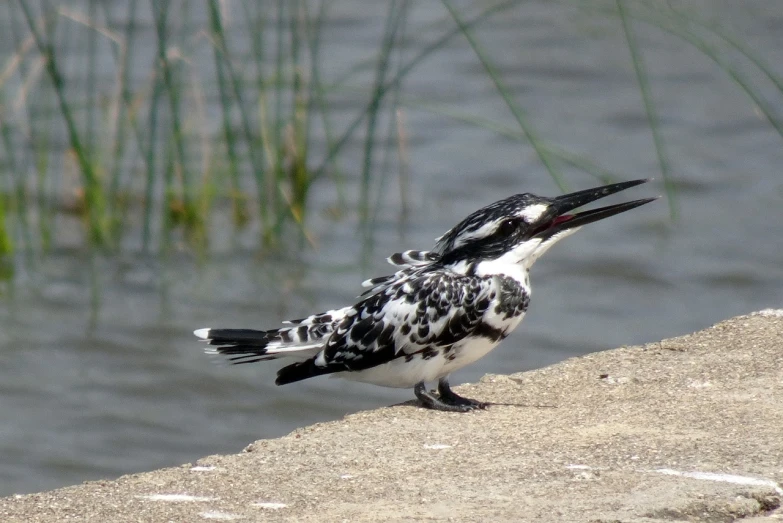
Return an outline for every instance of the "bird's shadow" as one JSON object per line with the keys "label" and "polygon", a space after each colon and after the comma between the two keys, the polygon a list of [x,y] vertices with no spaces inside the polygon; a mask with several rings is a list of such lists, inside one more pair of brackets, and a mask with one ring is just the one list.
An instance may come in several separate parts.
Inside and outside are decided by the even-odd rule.
{"label": "bird's shadow", "polygon": [[516,403],[494,402],[486,402],[488,406],[509,406],[513,407],[534,408],[541,409],[545,408],[549,408],[554,409],[559,407],[556,405],[550,405],[532,404]]}
{"label": "bird's shadow", "polygon": [[[489,407],[498,406],[503,406],[525,408],[548,409],[553,409],[560,408],[556,405],[527,404],[521,403],[493,402],[482,402],[486,404],[486,408],[476,409],[473,411],[465,411],[470,412],[485,410]],[[389,407],[414,407],[422,409],[426,409],[419,401],[414,399],[392,405]]]}

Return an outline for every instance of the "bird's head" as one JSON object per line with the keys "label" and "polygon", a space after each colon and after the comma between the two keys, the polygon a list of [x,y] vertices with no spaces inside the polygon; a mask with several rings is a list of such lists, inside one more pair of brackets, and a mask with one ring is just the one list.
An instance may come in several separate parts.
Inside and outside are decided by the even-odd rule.
{"label": "bird's head", "polygon": [[503,264],[521,264],[528,269],[544,252],[561,239],[575,232],[582,226],[634,208],[650,202],[657,198],[641,199],[571,214],[571,211],[601,198],[643,183],[649,180],[634,180],[576,192],[552,198],[542,197],[527,193],[515,195],[487,206],[471,214],[439,239],[435,248],[442,264],[449,266],[496,260]]}

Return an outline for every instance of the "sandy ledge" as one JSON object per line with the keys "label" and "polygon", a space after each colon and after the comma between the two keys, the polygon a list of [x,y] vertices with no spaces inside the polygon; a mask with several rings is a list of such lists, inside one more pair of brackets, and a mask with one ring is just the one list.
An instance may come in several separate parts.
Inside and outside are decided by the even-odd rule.
{"label": "sandy ledge", "polygon": [[283,438],[257,441],[238,455],[204,457],[196,463],[41,493],[0,499],[0,521],[290,521],[561,521],[574,522],[735,521],[783,521],[783,310],[768,310],[722,322],[704,331],[643,346],[621,348],[572,359],[544,369],[509,376],[487,375],[477,384],[457,388],[462,393],[485,400],[518,404],[465,414],[431,412],[405,404],[356,414],[338,421],[306,427]]}

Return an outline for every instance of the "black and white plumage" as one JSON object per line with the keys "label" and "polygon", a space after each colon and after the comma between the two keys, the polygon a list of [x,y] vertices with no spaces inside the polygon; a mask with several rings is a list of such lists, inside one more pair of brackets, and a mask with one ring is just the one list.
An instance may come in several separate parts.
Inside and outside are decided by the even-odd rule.
{"label": "black and white plumage", "polygon": [[[462,411],[484,408],[488,404],[458,396],[449,387],[448,374],[481,358],[496,346],[519,325],[528,307],[530,298],[529,271],[534,262],[557,241],[573,233],[583,225],[638,207],[656,198],[643,199],[572,214],[568,212],[600,198],[648,181],[635,180],[550,198],[525,193],[512,196],[476,211],[438,239],[433,251],[407,251],[393,255],[387,260],[399,268],[394,274],[368,280],[363,285],[369,288],[355,305],[325,312],[289,322],[283,328],[265,331],[242,329],[198,329],[195,334],[210,344],[208,351],[226,356],[233,363],[248,363],[286,357],[300,360],[279,370],[276,384],[281,385],[325,374],[391,387],[412,388],[423,405],[437,410]],[[424,384],[438,381],[438,394],[428,391]]]}

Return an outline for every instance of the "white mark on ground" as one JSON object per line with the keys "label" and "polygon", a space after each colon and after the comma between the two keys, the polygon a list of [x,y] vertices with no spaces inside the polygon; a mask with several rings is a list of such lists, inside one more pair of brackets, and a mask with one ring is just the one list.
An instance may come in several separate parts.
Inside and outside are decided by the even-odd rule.
{"label": "white mark on ground", "polygon": [[773,309],[765,309],[752,314],[765,317],[783,317],[783,309]]}
{"label": "white mark on ground", "polygon": [[777,483],[771,480],[739,475],[693,471],[689,472],[678,471],[671,469],[656,469],[652,471],[661,474],[679,476],[694,479],[729,483],[752,486],[764,486],[773,488],[779,494],[783,495],[783,488]]}
{"label": "white mark on ground", "polygon": [[352,479],[354,476],[350,474],[344,474],[340,476],[340,479]]}
{"label": "white mark on ground", "polygon": [[451,445],[441,444],[425,444],[423,448],[428,449],[439,450],[452,448],[452,446]]}
{"label": "white mark on ground", "polygon": [[288,505],[284,503],[274,502],[256,502],[251,504],[252,506],[265,509],[276,510],[282,509],[287,507]]}
{"label": "white mark on ground", "polygon": [[201,472],[212,471],[216,469],[216,467],[212,466],[193,466],[190,470],[190,471],[197,472]]}
{"label": "white mark on ground", "polygon": [[199,513],[199,516],[206,519],[225,520],[234,520],[241,519],[240,515],[223,512],[217,511],[208,511]]}
{"label": "white mark on ground", "polygon": [[167,501],[180,502],[184,501],[191,502],[201,502],[212,501],[218,498],[210,497],[196,496],[185,494],[154,494],[150,495],[135,496],[138,498],[154,501]]}
{"label": "white mark on ground", "polygon": [[709,388],[713,386],[712,382],[707,381],[701,382],[697,381],[693,381],[688,384],[689,389],[690,388],[694,388],[696,389]]}
{"label": "white mark on ground", "polygon": [[578,470],[590,470],[593,468],[591,467],[586,465],[574,464],[565,465],[567,469]]}
{"label": "white mark on ground", "polygon": [[632,380],[628,377],[620,377],[606,376],[606,377],[602,379],[607,383],[612,384],[625,384],[630,382]]}

